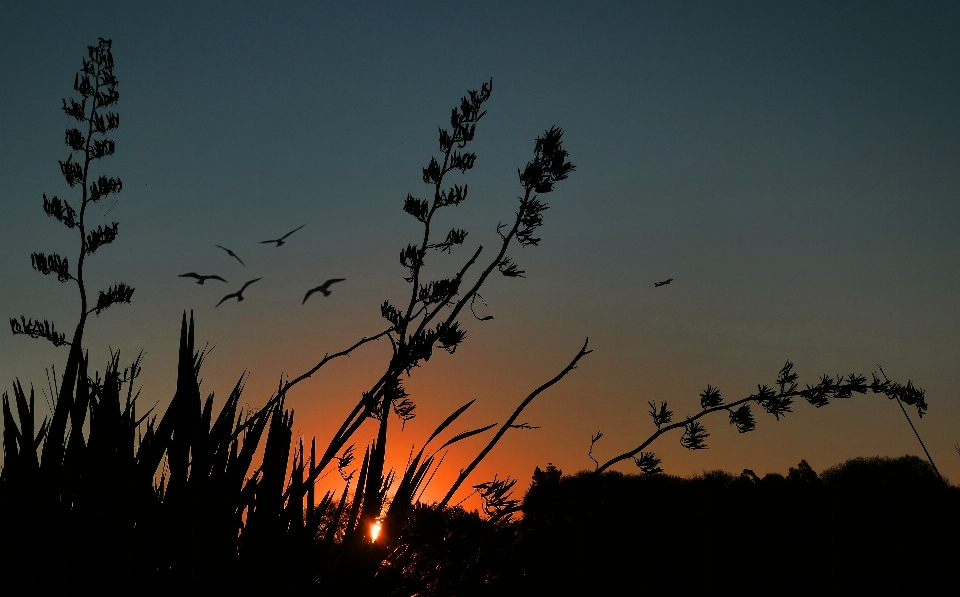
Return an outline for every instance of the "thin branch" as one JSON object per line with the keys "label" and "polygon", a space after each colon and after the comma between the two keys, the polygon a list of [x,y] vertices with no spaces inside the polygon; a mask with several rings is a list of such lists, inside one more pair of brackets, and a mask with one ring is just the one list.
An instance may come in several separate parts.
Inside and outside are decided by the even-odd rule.
{"label": "thin branch", "polygon": [[[895,397],[896,400],[915,435],[916,436],[930,463],[937,475],[944,484],[947,484],[937,468],[930,454],[920,436],[917,430],[905,409],[899,397]],[[890,382],[881,366],[878,363],[878,367],[881,373],[888,382]]]}
{"label": "thin branch", "polygon": [[590,447],[588,453],[589,458],[595,463],[595,472],[599,467],[599,462],[593,457],[592,452],[595,445],[597,441],[603,437],[603,433],[599,430],[595,435],[591,437]]}
{"label": "thin branch", "polygon": [[333,354],[326,354],[320,362],[309,370],[296,378],[286,383],[279,392],[276,399],[285,394],[294,386],[305,379],[309,378],[328,362],[336,358],[343,356],[348,356],[355,349],[371,341],[376,340],[390,333],[393,329],[393,326],[375,335],[363,338],[348,348]]}
{"label": "thin branch", "polygon": [[581,358],[593,351],[587,349],[589,339],[587,339],[582,347],[570,363],[552,379],[533,391],[517,408],[511,416],[501,427],[488,444],[469,465],[466,469],[462,470],[458,478],[437,507],[439,509],[443,509],[469,475],[494,447],[511,427],[522,412],[538,395],[558,382],[575,368]]}
{"label": "thin branch", "polygon": [[[755,400],[755,396],[751,396],[732,403],[705,409],[696,415],[675,423],[660,428],[649,437],[649,438],[636,448],[611,459],[598,467],[595,472],[599,474],[611,466],[621,461],[634,457],[662,435],[672,430],[680,428],[685,428],[688,424],[716,411],[725,410]],[[800,395],[801,392],[797,392],[784,394],[784,396],[791,396]]]}
{"label": "thin branch", "polygon": [[[830,398],[842,398],[851,396],[853,392],[862,393],[870,391],[875,394],[884,393],[888,398],[900,400],[898,393],[913,392],[917,400],[916,406],[921,413],[927,408],[922,398],[923,390],[915,389],[909,381],[906,388],[888,380],[881,383],[875,376],[872,384],[867,385],[864,378],[850,374],[847,384],[840,378],[835,382],[828,376],[823,376],[820,384],[797,390],[796,384],[791,384],[787,390],[783,389],[777,393],[770,392],[766,386],[761,387],[759,392],[731,403],[719,404],[705,408],[695,415],[659,428],[646,440],[634,449],[614,457],[599,467],[595,472],[600,474],[613,465],[637,455],[662,435],[675,429],[686,428],[699,419],[717,411],[725,410],[733,413],[735,407],[754,401],[779,418],[786,411],[771,410],[763,403],[772,399],[789,405],[789,398],[802,397],[815,406],[820,407],[829,403]],[[786,371],[793,365],[788,361]],[[732,416],[731,423],[735,424]]]}

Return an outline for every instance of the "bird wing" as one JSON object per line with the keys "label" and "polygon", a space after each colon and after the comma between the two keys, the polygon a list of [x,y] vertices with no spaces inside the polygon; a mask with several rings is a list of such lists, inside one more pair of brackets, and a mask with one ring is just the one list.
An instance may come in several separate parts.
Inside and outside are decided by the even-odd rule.
{"label": "bird wing", "polygon": [[200,280],[201,276],[194,272],[191,272],[177,276],[180,277],[190,277],[195,278]]}
{"label": "bird wing", "polygon": [[219,276],[215,275],[211,275],[209,276],[203,276],[204,279],[216,279],[224,282],[228,281]]}
{"label": "bird wing", "polygon": [[236,293],[228,294],[219,301],[215,307],[215,308],[220,306],[219,305],[230,298],[238,298],[240,293]]}
{"label": "bird wing", "polygon": [[228,254],[236,259],[245,267],[245,263],[231,250],[219,245],[214,245],[217,247],[222,249],[228,253]]}
{"label": "bird wing", "polygon": [[275,243],[280,242],[278,241],[283,239],[274,239],[276,240],[271,240],[259,241],[259,244],[264,244]]}
{"label": "bird wing", "polygon": [[239,294],[241,294],[247,287],[255,282],[263,278],[258,278],[253,280],[246,282],[238,293]]}
{"label": "bird wing", "polygon": [[325,289],[329,288],[329,286],[335,283],[345,281],[345,279],[329,279],[317,289]]}
{"label": "bird wing", "polygon": [[317,287],[307,291],[301,304],[305,304],[306,300],[313,294],[316,292],[321,290],[321,287]]}
{"label": "bird wing", "polygon": [[285,239],[289,236],[291,235],[305,226],[305,224],[289,232],[280,239],[281,240]]}

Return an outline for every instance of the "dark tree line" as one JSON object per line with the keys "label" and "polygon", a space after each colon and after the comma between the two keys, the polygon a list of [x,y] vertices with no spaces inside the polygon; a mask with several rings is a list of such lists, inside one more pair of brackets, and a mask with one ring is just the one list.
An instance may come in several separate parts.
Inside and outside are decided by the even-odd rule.
{"label": "dark tree line", "polygon": [[761,477],[746,468],[739,476],[717,470],[686,479],[664,474],[579,473],[568,477],[553,467],[537,469],[523,503],[524,518],[513,532],[515,544],[498,576],[507,595],[554,594],[652,594],[675,591],[762,595],[859,594],[882,595],[933,594],[953,585],[959,549],[955,540],[960,529],[960,488],[945,485],[929,463],[913,455],[896,458],[855,458],[817,474],[804,460],[785,475],[773,473]]}

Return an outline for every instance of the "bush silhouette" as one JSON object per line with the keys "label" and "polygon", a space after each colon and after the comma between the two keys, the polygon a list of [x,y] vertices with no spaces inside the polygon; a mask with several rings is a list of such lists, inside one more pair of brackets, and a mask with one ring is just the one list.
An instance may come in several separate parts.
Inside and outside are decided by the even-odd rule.
{"label": "bush silhouette", "polygon": [[569,477],[537,471],[524,500],[519,542],[509,570],[501,574],[508,594],[593,591],[656,592],[684,586],[698,590],[727,590],[750,594],[797,594],[822,593],[919,594],[950,582],[957,549],[950,541],[960,529],[960,488],[944,486],[928,463],[912,455],[898,458],[855,458],[817,475],[804,460],[785,476],[771,473],[761,478],[748,469],[738,477],[719,470],[686,479],[663,475],[582,472]]}

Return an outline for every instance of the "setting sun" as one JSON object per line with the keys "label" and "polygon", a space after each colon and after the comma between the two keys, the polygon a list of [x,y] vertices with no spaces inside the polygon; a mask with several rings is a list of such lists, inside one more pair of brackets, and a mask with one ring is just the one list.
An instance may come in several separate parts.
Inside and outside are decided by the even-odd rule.
{"label": "setting sun", "polygon": [[380,521],[375,521],[371,527],[371,537],[372,541],[376,541],[381,531],[382,526]]}

